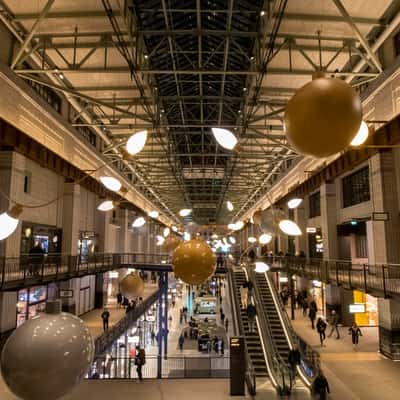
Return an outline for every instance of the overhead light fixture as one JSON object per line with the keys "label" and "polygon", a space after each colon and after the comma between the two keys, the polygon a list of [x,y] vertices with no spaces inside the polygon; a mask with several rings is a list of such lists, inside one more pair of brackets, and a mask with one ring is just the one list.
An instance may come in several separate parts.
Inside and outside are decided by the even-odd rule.
{"label": "overhead light fixture", "polygon": [[98,205],[97,210],[105,212],[112,210],[114,208],[114,204],[113,201],[107,200]]}
{"label": "overhead light fixture", "polygon": [[173,225],[172,228],[173,231],[176,232],[178,231],[178,228],[177,227]]}
{"label": "overhead light fixture", "polygon": [[161,246],[165,241],[165,238],[163,236],[159,235],[156,236],[157,241],[156,244],[157,246]]}
{"label": "overhead light fixture", "polygon": [[229,238],[228,239],[231,244],[235,244],[236,242],[235,238],[233,236],[229,236]]}
{"label": "overhead light fixture", "polygon": [[183,234],[183,238],[185,241],[189,241],[191,238],[191,237],[190,233],[185,231]]}
{"label": "overhead light fixture", "polygon": [[224,237],[222,240],[225,245],[229,244],[228,243],[226,238]]}
{"label": "overhead light fixture", "polygon": [[139,217],[135,219],[132,224],[132,227],[137,228],[143,226],[146,222],[146,221],[143,217]]}
{"label": "overhead light fixture", "polygon": [[166,227],[165,229],[164,227],[163,234],[163,235],[165,238],[169,236],[170,232],[170,228]]}
{"label": "overhead light fixture", "polygon": [[260,13],[261,16],[264,16],[265,15],[265,11],[263,9]]}
{"label": "overhead light fixture", "polygon": [[228,211],[230,211],[230,212],[234,210],[234,207],[231,201],[228,200],[226,203]]}
{"label": "overhead light fixture", "polygon": [[239,230],[243,228],[244,226],[244,222],[242,221],[237,221],[235,224],[235,230]]}
{"label": "overhead light fixture", "polygon": [[235,230],[235,226],[236,227],[234,223],[231,223],[227,225],[228,229],[231,230]]}
{"label": "overhead light fixture", "polygon": [[294,209],[298,207],[302,202],[302,199],[298,198],[294,198],[290,200],[287,203],[287,204],[290,209]]}
{"label": "overhead light fixture", "polygon": [[0,214],[0,240],[3,240],[10,236],[15,231],[17,227],[19,222],[18,218],[22,212],[22,206],[16,204],[7,212]]}
{"label": "overhead light fixture", "polygon": [[231,150],[234,148],[238,141],[236,137],[233,134],[233,133],[228,130],[219,128],[212,128],[212,132],[217,142],[224,148]]}
{"label": "overhead light fixture", "polygon": [[356,135],[353,139],[350,144],[353,146],[358,146],[362,144],[367,140],[369,133],[369,129],[367,125],[364,121],[361,121],[360,127]]}
{"label": "overhead light fixture", "polygon": [[148,211],[148,216],[152,218],[158,218],[159,214],[159,212],[157,211],[150,211],[149,213]]}
{"label": "overhead light fixture", "polygon": [[128,140],[126,144],[126,148],[128,153],[132,155],[134,155],[140,152],[144,147],[146,143],[147,137],[147,130],[146,130],[135,133]]}
{"label": "overhead light fixture", "polygon": [[251,216],[250,219],[250,223],[253,224],[254,224],[253,216]]}
{"label": "overhead light fixture", "polygon": [[281,220],[279,223],[279,228],[286,234],[292,236],[298,236],[302,234],[302,232],[301,230],[296,223],[290,220]]}
{"label": "overhead light fixture", "polygon": [[248,236],[248,241],[249,243],[253,243],[257,242],[257,239],[255,237],[251,236],[249,238]]}
{"label": "overhead light fixture", "polygon": [[258,241],[259,239],[260,244],[268,244],[272,239],[272,235],[265,233],[260,235]]}
{"label": "overhead light fixture", "polygon": [[213,239],[218,239],[218,235],[214,233],[211,237]]}
{"label": "overhead light fixture", "polygon": [[100,179],[101,183],[108,189],[116,192],[120,190],[122,186],[121,182],[117,179],[112,177],[106,176],[101,176]]}
{"label": "overhead light fixture", "polygon": [[190,209],[182,209],[179,211],[179,215],[183,217],[185,217],[191,214],[192,210]]}
{"label": "overhead light fixture", "polygon": [[266,263],[262,262],[255,262],[255,272],[260,273],[264,273],[268,271],[269,270],[269,266]]}

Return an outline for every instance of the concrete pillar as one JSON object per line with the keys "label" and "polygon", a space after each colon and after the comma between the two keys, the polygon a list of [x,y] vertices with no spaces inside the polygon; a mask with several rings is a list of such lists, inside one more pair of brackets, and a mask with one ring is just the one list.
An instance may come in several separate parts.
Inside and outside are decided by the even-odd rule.
{"label": "concrete pillar", "polygon": [[390,299],[378,298],[379,333],[379,350],[386,356],[395,360],[400,360],[400,302]]}
{"label": "concrete pillar", "polygon": [[74,255],[78,254],[79,226],[80,200],[80,186],[73,182],[69,183],[68,182],[64,184],[63,213],[63,237],[62,250],[64,254],[70,255]]}
{"label": "concrete pillar", "polygon": [[325,183],[320,187],[321,209],[321,225],[323,244],[324,248],[323,253],[323,259],[337,259],[338,257],[337,223],[336,196],[336,188],[334,183]]}
{"label": "concrete pillar", "polygon": [[18,300],[17,297],[17,292],[0,292],[0,333],[3,333],[13,329],[16,327],[16,304]]}
{"label": "concrete pillar", "polygon": [[119,217],[120,227],[118,234],[119,238],[117,245],[117,249],[116,249],[118,253],[128,253],[129,251],[129,240],[130,234],[128,229],[129,217],[129,211],[126,209],[119,209],[118,212]]}
{"label": "concrete pillar", "polygon": [[300,228],[302,232],[302,235],[298,236],[295,237],[295,250],[298,254],[301,250],[302,251],[306,254],[307,254],[307,234],[306,230],[307,226],[306,209],[305,211],[304,200],[303,202],[299,207],[294,210],[294,219]]}

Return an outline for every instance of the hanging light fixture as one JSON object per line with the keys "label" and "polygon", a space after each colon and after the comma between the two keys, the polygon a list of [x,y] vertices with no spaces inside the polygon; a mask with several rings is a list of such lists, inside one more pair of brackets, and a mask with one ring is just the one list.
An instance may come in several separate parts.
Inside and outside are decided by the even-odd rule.
{"label": "hanging light fixture", "polygon": [[105,212],[112,210],[114,208],[114,204],[113,201],[105,200],[107,201],[104,201],[98,205],[97,210]]}
{"label": "hanging light fixture", "polygon": [[257,239],[255,237],[251,236],[249,238],[248,236],[248,241],[249,243],[253,243],[257,242]]}
{"label": "hanging light fixture", "polygon": [[364,121],[361,121],[360,127],[356,135],[353,139],[350,144],[353,146],[358,146],[362,144],[367,140],[369,133],[369,129],[367,125]]}
{"label": "hanging light fixture", "polygon": [[228,200],[226,203],[228,211],[232,212],[234,209],[234,207],[231,201]]}
{"label": "hanging light fixture", "polygon": [[269,270],[269,266],[263,262],[255,262],[255,272],[260,273],[264,273],[268,271]]}
{"label": "hanging light fixture", "polygon": [[231,223],[227,225],[228,229],[231,230],[235,230],[235,224]]}
{"label": "hanging light fixture", "polygon": [[145,130],[133,134],[128,140],[126,144],[126,148],[128,153],[132,155],[134,155],[140,152],[144,147],[146,143],[147,139],[147,130]]}
{"label": "hanging light fixture", "polygon": [[100,177],[100,180],[105,187],[110,190],[115,192],[120,190],[122,186],[121,182],[117,179],[112,177],[107,176],[104,176]]}
{"label": "hanging light fixture", "polygon": [[191,237],[190,233],[185,231],[183,234],[183,239],[186,241],[190,241],[191,239]]}
{"label": "hanging light fixture", "polygon": [[292,236],[298,236],[302,234],[302,232],[301,230],[296,223],[290,220],[281,220],[279,223],[279,228],[286,234]]}
{"label": "hanging light fixture", "polygon": [[239,230],[243,228],[244,224],[244,222],[242,221],[238,221],[233,225],[235,225],[235,229],[233,230]]}
{"label": "hanging light fixture", "polygon": [[133,221],[132,226],[133,228],[137,228],[143,226],[146,222],[146,221],[143,217],[139,217],[137,218]]}
{"label": "hanging light fixture", "polygon": [[260,235],[258,241],[259,239],[260,244],[268,244],[272,239],[272,235],[265,233]]}
{"label": "hanging light fixture", "polygon": [[22,212],[22,206],[16,204],[7,212],[0,214],[0,240],[3,240],[10,236],[16,229],[20,220],[18,218]]}
{"label": "hanging light fixture", "polygon": [[177,227],[173,225],[172,228],[173,231],[176,232],[178,231],[178,228]]}
{"label": "hanging light fixture", "polygon": [[211,237],[213,239],[218,239],[218,235],[214,233]]}
{"label": "hanging light fixture", "polygon": [[170,228],[166,227],[165,229],[164,227],[163,234],[163,235],[165,238],[169,236],[170,232]]}
{"label": "hanging light fixture", "polygon": [[149,213],[148,211],[148,216],[152,218],[158,218],[159,214],[159,212],[157,211],[150,211]]}
{"label": "hanging light fixture", "polygon": [[229,236],[229,238],[228,239],[231,244],[235,244],[236,242],[235,238],[233,236]]}
{"label": "hanging light fixture", "polygon": [[157,240],[156,245],[159,246],[163,245],[165,241],[165,238],[163,236],[159,235],[157,235],[156,238]]}
{"label": "hanging light fixture", "polygon": [[218,128],[212,128],[212,132],[217,142],[224,148],[231,150],[234,148],[238,141],[236,137],[229,130]]}
{"label": "hanging light fixture", "polygon": [[179,211],[179,215],[183,217],[185,217],[191,214],[192,210],[190,209],[182,209]]}
{"label": "hanging light fixture", "polygon": [[298,198],[294,198],[292,199],[287,202],[288,208],[293,209],[297,208],[302,202],[302,199]]}

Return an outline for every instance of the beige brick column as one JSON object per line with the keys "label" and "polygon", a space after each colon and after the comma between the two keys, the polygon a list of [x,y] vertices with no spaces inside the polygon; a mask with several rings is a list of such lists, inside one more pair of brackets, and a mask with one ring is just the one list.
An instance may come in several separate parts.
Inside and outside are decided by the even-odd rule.
{"label": "beige brick column", "polygon": [[62,223],[63,231],[62,253],[70,255],[74,255],[78,254],[79,227],[80,213],[80,186],[73,182],[68,182],[64,184],[63,213],[63,219]]}
{"label": "beige brick column", "polygon": [[304,199],[300,206],[295,209],[294,212],[294,220],[298,225],[302,232],[302,236],[296,236],[295,239],[295,249],[298,254],[301,250],[302,251],[306,254],[307,254],[307,234],[306,230],[307,224],[307,220]]}
{"label": "beige brick column", "polygon": [[325,183],[320,187],[321,209],[321,227],[323,243],[324,247],[323,256],[324,259],[337,259],[338,257],[337,223],[336,196],[336,188],[334,183]]}

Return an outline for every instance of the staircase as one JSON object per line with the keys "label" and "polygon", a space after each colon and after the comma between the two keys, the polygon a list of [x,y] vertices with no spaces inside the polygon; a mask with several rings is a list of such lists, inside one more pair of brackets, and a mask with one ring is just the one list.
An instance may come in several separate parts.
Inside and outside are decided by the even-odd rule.
{"label": "staircase", "polygon": [[[247,315],[246,310],[241,310],[240,315],[244,330],[244,335],[246,343],[249,356],[253,365],[256,377],[267,377],[267,368],[264,356],[259,333],[256,325],[253,333],[249,332],[248,318]],[[246,280],[246,276],[243,270],[234,271],[235,285],[234,291],[239,303],[240,303],[240,288]]]}

